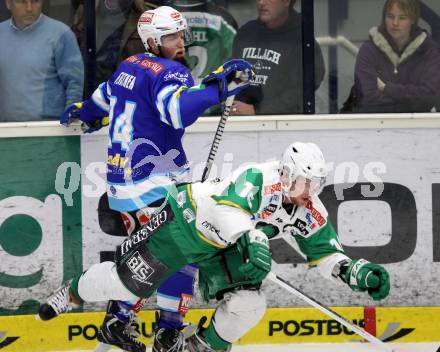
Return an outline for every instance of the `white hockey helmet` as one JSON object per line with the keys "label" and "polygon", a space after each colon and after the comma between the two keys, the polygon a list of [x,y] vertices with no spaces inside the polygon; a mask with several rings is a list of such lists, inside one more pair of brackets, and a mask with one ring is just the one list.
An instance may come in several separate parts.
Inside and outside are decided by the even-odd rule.
{"label": "white hockey helmet", "polygon": [[328,172],[326,164],[321,150],[316,144],[310,143],[294,142],[285,149],[282,156],[280,168],[284,193],[290,193],[292,184],[300,179],[304,181],[310,180],[310,194],[318,194],[323,190]]}
{"label": "white hockey helmet", "polygon": [[162,46],[163,44],[162,37],[171,34],[184,31],[185,37],[185,45],[189,45],[192,40],[192,36],[186,20],[180,12],[169,6],[161,6],[155,9],[146,11],[140,16],[138,23],[138,33],[147,51],[149,50],[148,39],[152,38],[157,46]]}

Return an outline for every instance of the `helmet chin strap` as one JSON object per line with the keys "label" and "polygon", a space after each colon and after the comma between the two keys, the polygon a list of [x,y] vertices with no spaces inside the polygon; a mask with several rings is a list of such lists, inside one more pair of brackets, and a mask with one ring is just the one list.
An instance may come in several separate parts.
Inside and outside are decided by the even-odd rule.
{"label": "helmet chin strap", "polygon": [[288,194],[289,196],[290,189],[294,181],[292,181],[288,175],[286,173],[287,170],[286,170],[282,168],[279,170],[280,176],[280,178],[282,193],[286,198],[289,198]]}

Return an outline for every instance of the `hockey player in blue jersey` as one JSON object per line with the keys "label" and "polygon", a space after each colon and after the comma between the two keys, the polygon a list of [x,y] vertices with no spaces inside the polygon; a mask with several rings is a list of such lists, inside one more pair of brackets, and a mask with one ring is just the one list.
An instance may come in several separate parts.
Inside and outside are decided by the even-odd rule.
{"label": "hockey player in blue jersey", "polygon": [[[68,125],[73,119],[80,118],[85,132],[93,132],[109,124],[109,134],[107,169],[107,194],[109,208],[122,216],[128,234],[132,233],[146,222],[153,211],[162,205],[167,186],[173,183],[184,182],[188,171],[187,160],[181,141],[185,128],[193,124],[206,109],[247,88],[253,74],[250,64],[243,60],[231,60],[203,79],[200,85],[194,86],[193,78],[185,65],[185,44],[190,41],[190,32],[185,20],[179,12],[167,5],[142,13],[138,23],[138,31],[147,52],[134,55],[123,61],[110,79],[99,86],[90,99],[73,105],[62,116],[61,123]],[[188,265],[168,280],[158,292],[158,296],[172,298],[158,300],[161,311],[158,334],[155,339],[155,351],[168,351],[166,345],[182,339],[178,329],[182,323],[181,294],[192,295],[192,284],[196,269]],[[145,345],[135,339],[129,329],[133,313],[139,306],[139,302],[128,302],[110,301],[106,316],[98,336],[99,341],[117,346],[124,350],[134,352],[145,351]],[[227,84],[234,79],[238,83],[233,90]],[[179,296],[175,297],[176,286],[179,286]]]}

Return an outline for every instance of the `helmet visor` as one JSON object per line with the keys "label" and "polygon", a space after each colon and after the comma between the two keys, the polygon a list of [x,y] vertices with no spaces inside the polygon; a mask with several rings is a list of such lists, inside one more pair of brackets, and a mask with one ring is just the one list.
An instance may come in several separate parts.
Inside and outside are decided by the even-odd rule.
{"label": "helmet visor", "polygon": [[311,179],[307,179],[307,181],[310,181],[310,187],[309,191],[310,195],[317,195],[321,193],[324,187],[326,180],[326,178],[324,177],[312,177]]}
{"label": "helmet visor", "polygon": [[174,48],[181,46],[181,45],[185,46],[189,45],[193,42],[193,38],[192,33],[189,27],[185,29],[178,32],[165,35],[164,34],[161,38],[161,44],[163,47]]}
{"label": "helmet visor", "polygon": [[308,178],[301,176],[299,176],[293,181],[287,178],[282,179],[282,187],[285,194],[289,197],[297,197],[302,195],[306,193],[309,196],[317,195],[321,193],[326,181],[325,177],[316,177]]}

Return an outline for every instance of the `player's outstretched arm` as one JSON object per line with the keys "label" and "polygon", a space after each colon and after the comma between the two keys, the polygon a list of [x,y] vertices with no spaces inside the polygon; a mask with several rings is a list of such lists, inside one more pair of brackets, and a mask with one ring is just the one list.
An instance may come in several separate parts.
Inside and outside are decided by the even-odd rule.
{"label": "player's outstretched arm", "polygon": [[101,128],[108,125],[109,121],[109,117],[108,116],[110,108],[110,102],[107,95],[107,84],[104,82],[96,89],[91,98],[83,102],[77,102],[68,107],[60,118],[60,123],[68,127],[74,120],[81,120],[83,123],[82,128],[85,133],[90,133],[100,129]]}
{"label": "player's outstretched arm", "polygon": [[172,126],[176,129],[186,128],[195,122],[200,115],[207,109],[218,104],[222,101],[229,97],[237,94],[250,85],[250,80],[253,76],[251,65],[247,62],[243,60],[231,60],[220,66],[217,70],[205,77],[200,85],[194,86],[187,86],[176,80],[168,79],[168,77],[186,73],[177,71],[169,72],[164,72],[164,76],[168,76],[166,81],[166,85],[161,86],[157,93],[157,98],[156,103],[162,121]]}
{"label": "player's outstretched arm", "polygon": [[368,261],[364,259],[351,259],[342,252],[334,252],[321,260],[317,263],[317,267],[322,276],[328,279],[341,280],[349,286],[353,291],[360,292],[366,292],[375,300],[381,300],[388,296],[390,289],[390,278],[386,269],[382,266]]}
{"label": "player's outstretched arm", "polygon": [[367,291],[370,296],[375,300],[380,300],[385,298],[388,296],[390,289],[390,279],[387,270],[382,266],[368,261],[364,259],[354,259],[347,265],[341,267],[341,274],[343,279],[353,291]]}
{"label": "player's outstretched arm", "polygon": [[341,280],[349,286],[354,291],[365,291],[375,300],[381,300],[388,296],[390,289],[390,281],[389,274],[383,266],[370,262],[364,259],[351,259],[346,255],[335,230],[328,219],[325,226],[307,238],[299,235],[293,236],[302,251],[307,257],[310,266],[317,266],[319,271],[325,278]]}

